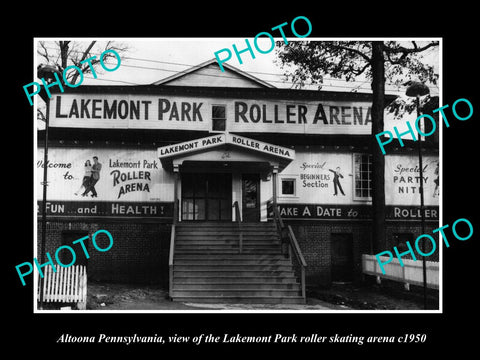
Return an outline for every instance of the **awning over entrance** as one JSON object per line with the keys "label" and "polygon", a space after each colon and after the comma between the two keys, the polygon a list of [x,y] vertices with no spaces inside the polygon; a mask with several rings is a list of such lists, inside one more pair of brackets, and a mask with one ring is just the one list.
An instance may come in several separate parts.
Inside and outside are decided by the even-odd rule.
{"label": "awning over entrance", "polygon": [[158,148],[158,156],[164,168],[171,169],[176,165],[187,165],[194,162],[198,164],[200,162],[208,163],[214,166],[214,164],[223,164],[227,163],[234,166],[236,164],[243,168],[248,167],[248,164],[264,164],[267,168],[276,167],[280,173],[295,157],[295,150],[232,134],[218,134],[211,136],[192,140]]}

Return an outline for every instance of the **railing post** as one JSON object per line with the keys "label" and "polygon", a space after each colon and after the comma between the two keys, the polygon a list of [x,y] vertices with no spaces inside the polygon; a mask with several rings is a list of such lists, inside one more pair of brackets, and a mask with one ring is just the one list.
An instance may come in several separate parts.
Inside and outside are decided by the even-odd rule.
{"label": "railing post", "polygon": [[295,255],[295,258],[300,266],[300,270],[301,292],[304,303],[306,303],[306,289],[305,270],[307,265],[292,229],[290,225],[286,226],[285,225],[275,204],[273,208],[273,215],[275,223],[281,240],[280,243],[282,247],[281,250],[282,254],[284,254],[283,247],[285,237],[288,241],[287,245],[288,247],[288,253],[289,257],[293,262],[293,255]]}
{"label": "railing post", "polygon": [[175,230],[176,232],[175,224],[172,225],[171,234],[170,244],[169,259],[169,294],[170,298],[172,298],[173,288],[173,276],[174,278],[173,271],[173,263],[175,243],[175,235],[176,237]]}
{"label": "railing post", "polygon": [[272,193],[273,207],[276,208],[277,206],[277,181],[278,167],[274,166],[272,170]]}
{"label": "railing post", "polygon": [[243,251],[243,234],[241,229],[240,228],[239,241],[239,253],[242,253]]}
{"label": "railing post", "polygon": [[301,282],[302,296],[304,300],[304,303],[306,303],[306,291],[305,274],[305,267],[303,266],[301,266]]}
{"label": "railing post", "polygon": [[235,219],[238,225],[239,233],[239,253],[242,253],[243,249],[243,233],[241,225],[241,215],[240,213],[238,201],[235,201],[232,206],[235,210]]}
{"label": "railing post", "polygon": [[173,219],[173,224],[175,225],[178,221],[179,204],[178,197],[178,188],[179,174],[179,170],[178,165],[174,165],[174,170],[173,168],[174,174],[174,200]]}
{"label": "railing post", "polygon": [[172,300],[173,288],[173,281],[174,275],[173,270],[175,241],[175,237],[176,225],[178,221],[179,205],[178,192],[179,170],[178,165],[174,165],[174,194],[173,215],[171,233],[170,243],[169,260],[169,296]]}
{"label": "railing post", "polygon": [[286,255],[286,250],[284,249],[285,239],[284,233],[285,229],[282,220],[278,211],[278,209],[277,205],[272,202],[272,210],[273,218],[277,229],[278,235],[279,233],[280,242],[279,247],[280,245],[280,251],[282,255]]}

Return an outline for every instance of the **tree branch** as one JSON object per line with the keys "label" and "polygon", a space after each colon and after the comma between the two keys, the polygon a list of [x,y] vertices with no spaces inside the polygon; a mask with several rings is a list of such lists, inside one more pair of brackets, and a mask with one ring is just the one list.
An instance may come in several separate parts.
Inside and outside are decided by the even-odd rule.
{"label": "tree branch", "polygon": [[359,55],[365,59],[368,63],[371,63],[371,58],[370,58],[364,53],[359,50],[345,46],[339,45],[333,45],[336,47],[340,49],[353,52]]}
{"label": "tree branch", "polygon": [[39,44],[41,48],[42,48],[44,52],[43,53],[39,50],[41,49],[37,49],[37,54],[38,54],[44,58],[47,62],[48,63],[50,62],[50,58],[48,54],[48,51],[43,41],[40,41]]}
{"label": "tree branch", "polygon": [[[87,57],[94,45],[95,45],[96,41],[92,41],[82,54],[81,58],[76,65],[76,66],[80,67],[82,61],[84,61]],[[72,76],[71,79],[72,79],[72,83],[75,84],[79,75],[79,73],[75,71]],[[85,72],[84,70],[89,67],[88,63],[87,65],[83,67],[82,71]],[[94,63],[94,61],[93,60],[92,63],[92,67]]]}
{"label": "tree branch", "polygon": [[96,41],[92,41],[88,47],[86,49],[82,55],[82,57],[80,61],[80,62],[84,60],[85,60],[93,46],[95,45]]}
{"label": "tree branch", "polygon": [[402,54],[397,60],[393,60],[390,55],[392,54],[390,52],[386,52],[387,57],[390,64],[395,65],[400,65],[404,59],[405,59],[408,54],[406,53],[402,53]]}
{"label": "tree branch", "polygon": [[358,76],[362,74],[370,65],[370,63],[366,63],[368,64],[365,64],[365,66],[359,70],[355,71],[352,70],[352,72],[354,72],[356,76]]}
{"label": "tree branch", "polygon": [[388,53],[398,53],[400,52],[405,54],[416,53],[421,52],[431,47],[438,46],[439,42],[434,41],[422,47],[418,47],[415,43],[413,48],[406,48],[402,46],[400,46],[397,48],[393,48],[387,45],[384,45],[385,52]]}

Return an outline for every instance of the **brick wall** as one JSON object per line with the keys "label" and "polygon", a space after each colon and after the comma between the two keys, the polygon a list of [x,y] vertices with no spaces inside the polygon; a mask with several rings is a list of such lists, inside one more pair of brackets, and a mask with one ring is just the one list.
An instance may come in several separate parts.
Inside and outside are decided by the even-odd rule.
{"label": "brick wall", "polygon": [[[168,261],[170,237],[170,225],[156,223],[122,222],[79,222],[49,221],[46,228],[46,247],[45,251],[50,253],[56,263],[54,256],[58,247],[62,245],[62,236],[63,232],[84,231],[91,237],[88,241],[88,252],[90,256],[88,260],[88,274],[89,280],[134,283],[159,284],[167,286],[168,282]],[[96,250],[91,241],[92,234],[101,229],[106,230],[110,232],[114,240],[112,248],[104,253]],[[108,238],[100,233],[96,238],[98,246],[105,249],[108,245]],[[41,234],[41,224],[39,220],[38,231],[38,258],[40,262],[41,246],[40,242]],[[79,243],[72,246],[77,254],[83,252]]]}
{"label": "brick wall", "polygon": [[[371,225],[367,222],[319,222],[314,223],[298,222],[289,222],[294,232],[307,264],[306,275],[307,285],[314,285],[329,286],[332,281],[332,234],[337,233],[342,234],[352,234],[353,260],[352,268],[353,272],[353,281],[358,282],[362,280],[362,271],[361,258],[362,254],[373,254],[371,247]],[[393,238],[393,233],[413,233],[413,243],[417,237],[422,234],[420,223],[416,222],[389,222],[386,227],[387,247],[385,250],[393,251],[393,246],[397,245]],[[438,224],[427,223],[425,227],[425,234],[431,234],[437,240],[437,251],[426,259],[433,261],[438,261],[438,234],[432,234],[432,230],[438,228]],[[426,253],[431,249],[427,242]],[[417,255],[417,261],[423,258]]]}
{"label": "brick wall", "polygon": [[[385,249],[394,253],[393,247],[397,245],[394,240],[394,233],[409,233],[413,234],[413,238],[411,245],[415,252],[418,261],[423,259],[417,252],[415,248],[415,242],[416,238],[422,234],[422,231],[420,223],[402,223],[400,222],[387,226],[386,230],[387,242],[387,248]],[[439,248],[443,243],[443,241],[439,244],[439,233],[432,233],[433,230],[438,228],[440,224],[436,223],[435,224],[429,222],[425,224],[425,233],[431,236],[435,239],[437,247],[435,252],[431,255],[426,258],[429,261],[438,261],[439,257]],[[429,253],[432,249],[430,241],[426,240],[425,253]],[[422,249],[421,246],[422,242],[420,240],[418,244],[420,249]],[[410,254],[401,258],[411,258]],[[408,249],[406,246],[403,251],[407,251]],[[401,248],[399,248],[399,252],[402,253]]]}
{"label": "brick wall", "polygon": [[[91,257],[88,261],[88,275],[90,280],[133,283],[160,284],[164,286],[168,286],[168,261],[170,237],[170,225],[157,223],[121,222],[83,222],[49,221],[46,227],[46,252],[50,253],[53,259],[57,248],[62,245],[62,233],[70,231],[84,231],[90,236],[88,250]],[[371,228],[369,222],[299,222],[287,222],[291,225],[308,266],[306,272],[307,285],[318,285],[327,286],[331,284],[332,258],[332,233],[352,234],[353,260],[353,280],[357,282],[362,281],[361,255],[365,253],[372,254],[371,245]],[[413,242],[422,233],[420,224],[416,222],[388,222],[386,230],[387,246],[386,250],[393,251],[393,246],[397,245],[393,238],[393,233],[413,233]],[[100,252],[96,250],[91,242],[91,236],[100,228],[109,231],[114,239],[114,243],[111,249],[106,252]],[[424,232],[431,235],[433,229],[437,228],[439,224],[427,223]],[[97,239],[100,247],[104,247],[108,245],[106,237],[99,235]],[[438,247],[437,251],[426,259],[438,262]],[[80,244],[73,245],[76,252],[82,252]],[[41,247],[38,240],[38,257],[40,262]],[[39,221],[38,235],[40,240],[41,232],[41,222]],[[436,241],[438,245],[438,234],[432,234]],[[426,252],[431,248],[427,247]]]}

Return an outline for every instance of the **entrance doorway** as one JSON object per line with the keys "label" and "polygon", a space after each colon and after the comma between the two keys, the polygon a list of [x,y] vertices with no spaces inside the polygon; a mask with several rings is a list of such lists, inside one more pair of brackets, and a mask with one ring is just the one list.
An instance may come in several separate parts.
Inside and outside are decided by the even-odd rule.
{"label": "entrance doorway", "polygon": [[231,198],[232,188],[232,178],[230,173],[210,173],[206,174],[190,173],[182,173],[182,207],[181,212],[182,216],[182,220],[219,221],[231,221],[232,217],[232,202]]}
{"label": "entrance doorway", "polygon": [[351,282],[353,279],[353,238],[352,234],[346,233],[331,233],[331,276],[333,282]]}
{"label": "entrance doorway", "polygon": [[258,174],[242,174],[242,218],[244,222],[256,222],[260,221],[260,178]]}

